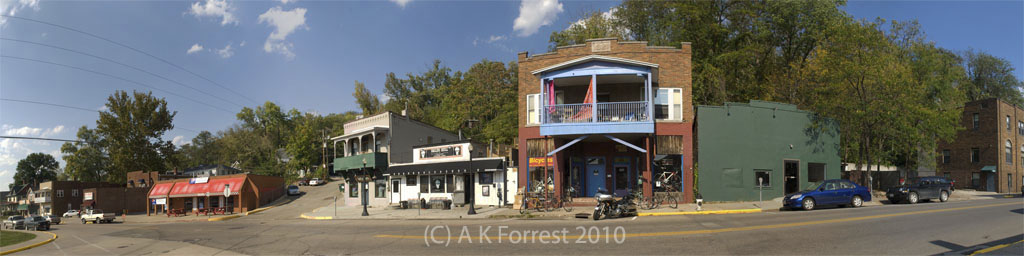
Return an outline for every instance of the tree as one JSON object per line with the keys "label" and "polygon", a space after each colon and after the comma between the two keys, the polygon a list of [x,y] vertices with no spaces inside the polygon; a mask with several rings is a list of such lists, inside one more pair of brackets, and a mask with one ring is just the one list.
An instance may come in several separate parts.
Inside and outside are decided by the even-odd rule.
{"label": "tree", "polygon": [[997,98],[1011,104],[1018,105],[1024,104],[1024,99],[1021,94],[1021,89],[1024,88],[1024,84],[1013,74],[1014,68],[1007,60],[993,56],[981,51],[969,50],[962,55],[965,61],[964,67],[967,71],[969,83],[966,84],[966,93],[969,100],[978,100],[988,98]]}
{"label": "tree", "polygon": [[[507,66],[501,62],[490,61],[485,59],[473,65],[464,73],[458,84],[444,88],[440,94],[444,96],[436,113],[436,126],[451,131],[463,131],[466,136],[478,141],[485,142],[492,140],[500,144],[513,144],[517,136],[516,123],[517,123],[516,98],[518,86],[518,66],[513,62]],[[466,126],[467,120],[477,120],[473,127]]]}
{"label": "tree", "polygon": [[385,110],[400,113],[405,110],[408,117],[427,123],[434,123],[436,117],[430,114],[436,111],[432,108],[439,107],[441,99],[444,95],[439,93],[447,87],[457,83],[461,75],[459,72],[452,73],[450,68],[442,65],[440,60],[434,60],[433,64],[427,71],[417,75],[412,73],[406,74],[406,79],[397,78],[393,72],[386,75],[384,94],[390,99],[384,105]]}
{"label": "tree", "polygon": [[552,32],[549,38],[549,50],[554,50],[558,47],[563,46],[579,44],[584,44],[588,39],[599,38],[613,38],[624,39],[628,32],[615,15],[617,8],[613,8],[606,12],[594,11],[586,13],[583,18],[571,24],[566,30]]}
{"label": "tree", "polygon": [[167,168],[165,161],[174,151],[174,145],[162,139],[165,132],[173,128],[173,119],[177,111],[168,111],[166,101],[161,98],[156,98],[150,93],[133,92],[131,96],[126,91],[118,91],[109,97],[106,106],[108,110],[101,111],[96,130],[98,134],[106,139],[107,151],[110,157],[110,168],[106,180],[113,183],[125,183],[126,173],[132,171],[161,171]]}
{"label": "tree", "polygon": [[14,182],[8,187],[11,188],[26,185],[36,186],[40,183],[43,182],[56,180],[59,167],[59,163],[51,155],[43,153],[32,153],[17,163],[16,170],[14,177]]}
{"label": "tree", "polygon": [[352,94],[360,108],[364,116],[367,116],[383,112],[383,106],[381,102],[377,96],[368,90],[362,82],[355,81],[355,88],[353,94]]}
{"label": "tree", "polygon": [[61,148],[62,156],[66,164],[65,169],[65,173],[70,180],[83,181],[102,181],[106,180],[107,173],[110,167],[110,161],[105,147],[106,139],[93,130],[85,126],[81,126],[77,133],[77,137],[80,142],[68,142],[63,144]]}
{"label": "tree", "polygon": [[201,131],[198,135],[191,140],[191,143],[181,146],[178,151],[181,153],[181,166],[178,168],[186,168],[194,166],[210,164],[231,164],[229,163],[219,162],[220,146],[216,137],[208,131]]}

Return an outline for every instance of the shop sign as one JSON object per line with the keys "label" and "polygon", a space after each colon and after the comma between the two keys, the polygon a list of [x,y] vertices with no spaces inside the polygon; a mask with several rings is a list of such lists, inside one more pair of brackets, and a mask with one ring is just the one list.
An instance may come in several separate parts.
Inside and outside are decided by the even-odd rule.
{"label": "shop sign", "polygon": [[529,158],[529,166],[532,167],[540,167],[545,166],[552,167],[554,166],[553,161],[553,157],[533,157]]}
{"label": "shop sign", "polygon": [[447,145],[443,146],[419,149],[420,160],[426,160],[444,158],[454,157],[458,157],[462,155],[462,145]]}
{"label": "shop sign", "polygon": [[157,199],[153,199],[152,202],[153,205],[165,205],[166,203],[166,198],[159,198]]}
{"label": "shop sign", "polygon": [[93,193],[91,192],[85,192],[84,195],[84,199],[82,200],[93,200]]}
{"label": "shop sign", "polygon": [[200,177],[198,178],[191,178],[189,183],[192,184],[203,184],[208,182],[209,177]]}

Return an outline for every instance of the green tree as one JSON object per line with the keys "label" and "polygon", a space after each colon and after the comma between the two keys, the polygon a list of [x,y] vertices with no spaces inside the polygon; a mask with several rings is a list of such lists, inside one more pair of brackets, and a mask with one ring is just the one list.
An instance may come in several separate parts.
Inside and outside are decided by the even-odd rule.
{"label": "green tree", "polygon": [[173,119],[177,112],[168,111],[166,101],[161,98],[156,98],[150,93],[135,92],[130,96],[126,91],[118,91],[109,97],[106,106],[108,110],[101,112],[97,124],[96,133],[105,138],[110,161],[110,169],[106,176],[106,180],[113,183],[125,183],[126,172],[143,170],[148,171],[161,171],[167,168],[165,161],[174,151],[174,145],[162,139],[165,132],[173,128]]}
{"label": "green tree", "polygon": [[367,89],[366,88],[364,83],[355,80],[355,87],[354,91],[352,95],[355,99],[361,110],[363,115],[367,116],[383,112],[384,110],[383,105],[378,97]]}
{"label": "green tree", "polygon": [[59,164],[51,155],[43,153],[32,153],[17,163],[16,172],[14,175],[14,182],[8,186],[10,188],[27,185],[37,186],[40,182],[52,181],[57,178],[57,171],[59,168]]}
{"label": "green tree", "polygon": [[407,73],[405,79],[398,78],[394,73],[386,74],[384,95],[390,99],[384,105],[385,110],[400,113],[405,110],[408,117],[427,123],[434,123],[436,117],[431,114],[440,103],[442,95],[438,92],[451,85],[457,83],[460,76],[459,72],[452,73],[450,68],[442,65],[440,60],[434,60],[431,67],[426,71],[420,74]]}
{"label": "green tree", "polygon": [[[517,104],[516,100],[518,84],[518,66],[513,62],[507,65],[501,62],[482,60],[468,69],[457,84],[445,88],[441,91],[444,96],[437,112],[437,116],[435,125],[450,131],[462,131],[468,137],[478,141],[485,142],[492,140],[500,144],[511,145],[517,136],[516,125],[518,121],[516,108]],[[465,123],[469,120],[476,120],[472,127]]]}
{"label": "green tree", "polygon": [[208,131],[201,131],[198,135],[191,140],[191,143],[181,146],[179,152],[181,153],[182,163],[178,168],[185,168],[207,164],[231,164],[219,161],[220,150],[217,138],[213,134]]}
{"label": "green tree", "polygon": [[552,32],[549,38],[549,50],[553,50],[560,46],[583,44],[589,39],[600,38],[611,38],[626,39],[625,36],[628,35],[628,31],[617,18],[615,14],[618,9],[614,7],[607,12],[595,11],[586,13],[583,18],[577,19],[578,21],[571,24],[565,30]]}
{"label": "green tree", "polygon": [[996,57],[982,51],[970,50],[963,54],[964,62],[964,67],[967,71],[968,81],[966,93],[969,100],[976,100],[988,98],[998,98],[1011,104],[1019,105],[1024,104],[1024,99],[1021,95],[1021,90],[1024,85],[1013,73],[1014,69],[1008,61],[1002,58]]}
{"label": "green tree", "polygon": [[70,180],[83,181],[105,181],[107,173],[110,168],[110,160],[107,154],[105,143],[105,138],[98,134],[96,130],[89,129],[85,126],[81,126],[77,133],[77,137],[80,142],[67,142],[62,145],[61,150],[65,164],[65,173]]}

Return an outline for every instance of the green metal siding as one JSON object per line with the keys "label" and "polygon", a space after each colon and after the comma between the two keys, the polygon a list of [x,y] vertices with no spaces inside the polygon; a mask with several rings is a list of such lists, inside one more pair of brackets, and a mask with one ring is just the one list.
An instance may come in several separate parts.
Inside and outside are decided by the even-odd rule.
{"label": "green metal siding", "polygon": [[334,163],[334,171],[339,171],[355,169],[360,169],[364,167],[363,162],[365,158],[365,167],[373,169],[380,168],[385,168],[388,166],[387,153],[366,153],[368,154],[363,154],[346,157],[335,158]]}
{"label": "green metal siding", "polygon": [[839,124],[831,119],[818,117],[810,112],[798,110],[793,105],[752,100],[750,104],[728,103],[724,106],[697,106],[696,136],[697,178],[699,191],[706,201],[758,201],[758,189],[756,185],[755,170],[770,170],[771,187],[764,188],[763,197],[765,201],[784,196],[784,160],[799,160],[799,189],[808,186],[808,163],[825,163],[825,179],[840,179],[839,134]]}

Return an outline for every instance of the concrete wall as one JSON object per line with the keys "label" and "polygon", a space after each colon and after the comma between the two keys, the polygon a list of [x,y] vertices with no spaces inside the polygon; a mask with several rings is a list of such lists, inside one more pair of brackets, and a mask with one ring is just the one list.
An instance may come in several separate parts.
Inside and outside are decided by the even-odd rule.
{"label": "concrete wall", "polygon": [[809,163],[825,163],[825,179],[840,179],[841,164],[838,152],[840,140],[838,123],[830,119],[818,119],[821,130],[815,129],[815,117],[812,113],[798,110],[793,105],[753,101],[749,104],[728,103],[724,106],[698,106],[696,135],[697,173],[699,190],[705,201],[758,201],[758,189],[756,185],[755,169],[770,170],[771,187],[763,188],[764,200],[784,196],[785,191],[784,176],[784,160],[799,160],[799,189],[807,187]]}

